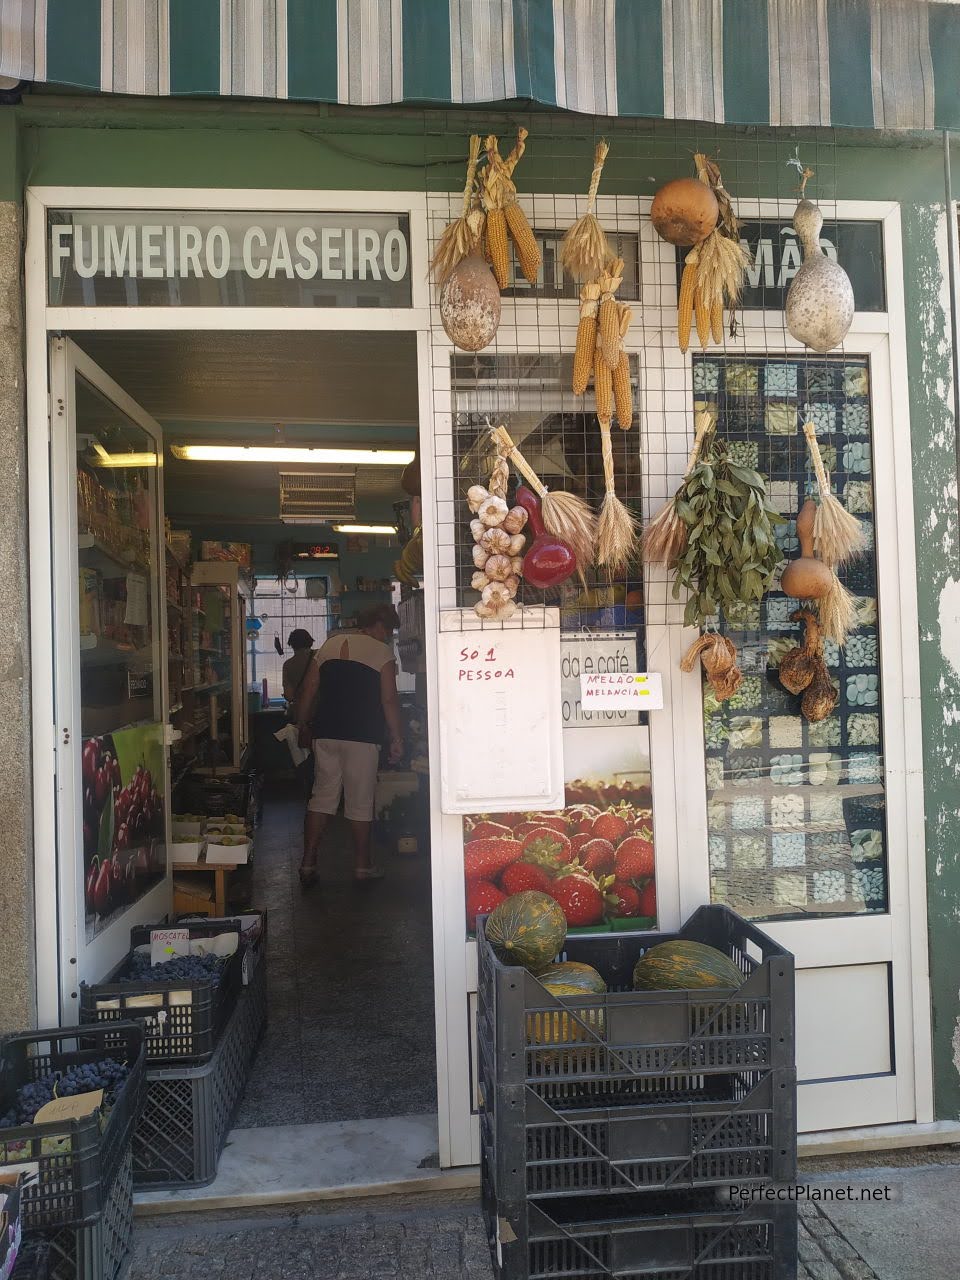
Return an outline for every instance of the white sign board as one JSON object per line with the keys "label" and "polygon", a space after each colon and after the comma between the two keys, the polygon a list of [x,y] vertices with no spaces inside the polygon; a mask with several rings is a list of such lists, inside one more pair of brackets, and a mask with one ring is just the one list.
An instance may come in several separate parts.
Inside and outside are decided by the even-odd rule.
{"label": "white sign board", "polygon": [[603,673],[599,672],[581,675],[581,700],[585,709],[601,709],[632,708],[646,710],[663,709],[662,679],[659,673],[641,673],[633,671]]}
{"label": "white sign board", "polygon": [[619,725],[638,725],[640,707],[632,705],[626,709],[601,708],[584,703],[581,693],[581,677],[598,673],[606,674],[633,671],[637,664],[637,632],[595,634],[586,633],[564,634],[562,641],[561,679],[562,683],[562,720],[564,729],[573,728]]}
{"label": "white sign board", "polygon": [[560,645],[558,610],[531,610],[502,624],[482,626],[471,610],[444,610],[440,619],[439,664],[441,807],[448,814],[465,814],[563,808],[564,792],[561,730]]}

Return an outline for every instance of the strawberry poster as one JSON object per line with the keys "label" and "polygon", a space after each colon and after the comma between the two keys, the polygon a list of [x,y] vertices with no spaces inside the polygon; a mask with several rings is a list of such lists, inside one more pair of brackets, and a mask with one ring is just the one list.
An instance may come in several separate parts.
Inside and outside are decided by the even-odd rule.
{"label": "strawberry poster", "polygon": [[655,928],[657,915],[648,729],[636,723],[636,713],[632,713],[633,724],[607,724],[601,729],[576,717],[562,730],[566,805],[561,811],[480,814],[464,819],[464,855],[467,932],[474,933],[477,914],[486,914],[512,894],[532,888],[549,894],[562,906],[570,930],[594,931]]}
{"label": "strawberry poster", "polygon": [[162,787],[163,768],[162,725],[151,724],[84,739],[82,752],[83,844],[86,931],[88,942],[164,877],[167,862]]}

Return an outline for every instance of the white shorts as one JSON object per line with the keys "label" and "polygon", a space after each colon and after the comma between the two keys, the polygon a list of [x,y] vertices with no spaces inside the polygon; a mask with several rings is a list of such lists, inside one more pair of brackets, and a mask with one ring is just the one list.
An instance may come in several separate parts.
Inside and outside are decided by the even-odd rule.
{"label": "white shorts", "polygon": [[329,739],[313,739],[315,766],[313,790],[307,805],[309,811],[333,816],[337,812],[342,789],[344,796],[344,815],[348,820],[369,822],[373,820],[380,751],[379,745],[371,743]]}

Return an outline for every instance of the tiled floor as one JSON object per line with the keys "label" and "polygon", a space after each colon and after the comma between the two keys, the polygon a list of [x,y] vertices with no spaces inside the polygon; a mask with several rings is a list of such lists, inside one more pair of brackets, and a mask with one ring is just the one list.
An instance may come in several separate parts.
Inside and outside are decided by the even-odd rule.
{"label": "tiled floor", "polygon": [[387,875],[382,882],[354,884],[346,830],[340,819],[331,828],[317,884],[302,893],[296,873],[302,850],[302,804],[287,789],[265,803],[263,823],[257,834],[252,902],[269,911],[268,973],[269,1023],[234,1127],[243,1128],[426,1113],[436,1110],[434,1016],[429,857],[379,853]]}

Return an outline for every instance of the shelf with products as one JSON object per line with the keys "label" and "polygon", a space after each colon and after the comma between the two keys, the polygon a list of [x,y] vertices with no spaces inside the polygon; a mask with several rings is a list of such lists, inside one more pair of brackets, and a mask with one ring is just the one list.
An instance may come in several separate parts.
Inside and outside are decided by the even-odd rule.
{"label": "shelf with products", "polygon": [[140,556],[133,547],[125,548],[106,541],[91,532],[85,532],[78,535],[78,546],[81,564],[97,569],[106,577],[117,577],[129,572],[150,573],[151,569],[148,556],[141,559],[144,550],[140,549]]}

